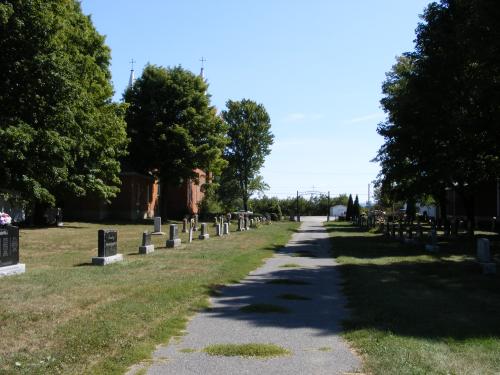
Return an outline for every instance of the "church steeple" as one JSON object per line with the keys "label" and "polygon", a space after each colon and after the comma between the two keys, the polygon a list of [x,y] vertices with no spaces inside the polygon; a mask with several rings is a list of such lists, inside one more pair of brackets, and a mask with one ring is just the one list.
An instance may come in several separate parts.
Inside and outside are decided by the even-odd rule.
{"label": "church steeple", "polygon": [[136,62],[133,58],[130,62],[131,64],[131,68],[129,80],[128,87],[134,86],[133,85],[135,81],[134,67],[134,63]]}
{"label": "church steeple", "polygon": [[202,57],[200,60],[202,64],[201,65],[200,75],[199,75],[202,79],[206,78],[204,76],[204,62],[208,61],[206,60]]}

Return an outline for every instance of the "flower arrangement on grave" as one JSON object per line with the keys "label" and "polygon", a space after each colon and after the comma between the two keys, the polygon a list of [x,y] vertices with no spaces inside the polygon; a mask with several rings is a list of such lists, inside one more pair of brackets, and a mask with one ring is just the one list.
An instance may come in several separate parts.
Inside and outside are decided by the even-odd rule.
{"label": "flower arrangement on grave", "polygon": [[11,224],[12,220],[12,219],[9,214],[2,212],[0,212],[0,225],[7,225]]}

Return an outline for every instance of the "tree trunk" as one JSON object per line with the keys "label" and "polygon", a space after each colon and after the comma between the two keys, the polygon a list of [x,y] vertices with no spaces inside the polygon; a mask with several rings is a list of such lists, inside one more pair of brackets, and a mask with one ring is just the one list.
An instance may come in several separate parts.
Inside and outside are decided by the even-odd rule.
{"label": "tree trunk", "polygon": [[442,191],[444,192],[439,195],[438,199],[440,215],[440,219],[438,222],[438,228],[440,228],[443,223],[445,227],[446,228],[448,224],[447,211],[447,200],[446,191]]}
{"label": "tree trunk", "polygon": [[474,237],[475,223],[475,211],[474,204],[475,202],[474,195],[470,194],[463,193],[461,194],[463,201],[465,210],[468,222],[468,234],[470,237]]}
{"label": "tree trunk", "polygon": [[49,207],[49,205],[45,203],[36,202],[34,205],[33,220],[33,224],[36,226],[43,226],[47,225],[47,222],[45,214],[46,214],[46,211]]}

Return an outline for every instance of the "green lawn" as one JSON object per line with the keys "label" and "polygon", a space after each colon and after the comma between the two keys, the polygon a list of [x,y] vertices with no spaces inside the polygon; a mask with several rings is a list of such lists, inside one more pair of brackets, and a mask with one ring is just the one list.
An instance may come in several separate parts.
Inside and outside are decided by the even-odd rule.
{"label": "green lawn", "polygon": [[[187,234],[181,234],[183,246],[173,249],[165,249],[166,236],[153,236],[155,252],[149,255],[138,255],[138,248],[143,230],[152,230],[152,225],[102,225],[82,223],[66,223],[64,228],[24,229],[20,232],[21,262],[26,263],[27,272],[23,275],[0,279],[0,374],[48,374],[63,373],[120,374],[131,364],[149,358],[157,343],[167,342],[172,336],[181,334],[188,317],[206,305],[208,295],[216,290],[217,286],[239,280],[285,243],[296,228],[296,223],[283,222],[240,233],[233,232],[229,237],[215,239],[214,228],[210,224],[210,239],[186,244]],[[124,262],[103,267],[89,266],[91,257],[97,255],[97,231],[100,227],[118,229],[119,252],[125,254]],[[164,226],[163,231],[168,232],[168,226]]]}
{"label": "green lawn", "polygon": [[[339,261],[351,316],[345,323],[345,337],[364,358],[365,373],[379,374],[500,374],[500,276],[483,276],[474,260],[475,250],[472,242],[463,237],[450,243],[441,242],[443,250],[440,254],[432,255],[415,246],[404,245],[380,235],[361,231],[346,223],[328,223],[327,228],[332,237],[333,256]],[[493,249],[498,265],[499,247],[499,236],[491,236],[494,243]]]}

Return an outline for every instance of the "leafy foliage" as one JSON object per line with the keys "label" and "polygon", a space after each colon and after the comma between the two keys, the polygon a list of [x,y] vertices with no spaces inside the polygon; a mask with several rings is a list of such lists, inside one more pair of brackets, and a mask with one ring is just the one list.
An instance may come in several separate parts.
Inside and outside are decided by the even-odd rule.
{"label": "leafy foliage", "polygon": [[[270,118],[263,105],[247,99],[239,101],[230,101],[226,102],[227,110],[222,112],[222,116],[228,127],[229,143],[223,153],[229,164],[222,177],[223,184],[222,198],[226,199],[237,196],[241,197],[244,209],[248,210],[248,201],[253,192],[265,190],[266,186],[261,177],[258,173],[265,161],[265,157],[270,153],[274,137],[270,130],[271,126]],[[229,186],[232,191],[227,191]]]}
{"label": "leafy foliage", "polygon": [[65,194],[81,196],[93,192],[107,199],[115,196],[118,191],[120,166],[118,159],[126,153],[127,140],[123,118],[125,109],[124,105],[111,103],[112,89],[109,70],[110,54],[109,48],[104,43],[104,37],[98,34],[89,17],[83,16],[79,3],[73,0],[48,1],[38,0],[7,0],[0,3],[0,122],[0,147],[2,154],[0,161],[0,189],[5,192],[15,192],[17,198],[28,202],[53,205]]}
{"label": "leafy foliage", "polygon": [[443,0],[439,3],[431,3],[424,12],[423,21],[417,28],[416,47],[414,52],[403,54],[388,74],[383,86],[384,97],[381,103],[388,116],[385,123],[380,124],[378,131],[386,140],[375,159],[381,163],[382,169],[378,182],[383,194],[397,200],[408,200],[430,195],[445,209],[446,188],[452,187],[459,192],[464,200],[469,219],[473,222],[473,197],[481,184],[500,176],[500,147],[497,141],[500,137],[500,55],[500,9],[497,2],[492,0]]}
{"label": "leafy foliage", "polygon": [[347,220],[351,220],[353,218],[354,214],[354,205],[352,197],[352,194],[350,194],[348,200],[346,212],[346,218]]}
{"label": "leafy foliage", "polygon": [[226,129],[222,121],[216,114],[215,108],[210,105],[210,97],[207,93],[208,85],[199,77],[179,66],[172,68],[166,68],[153,65],[148,65],[132,87],[128,88],[124,95],[124,99],[129,105],[126,116],[128,134],[131,140],[128,162],[138,170],[155,174],[163,181],[175,184],[180,184],[184,178],[197,178],[194,169],[199,168],[217,175],[226,164],[222,157],[222,150],[226,143],[225,134]]}

